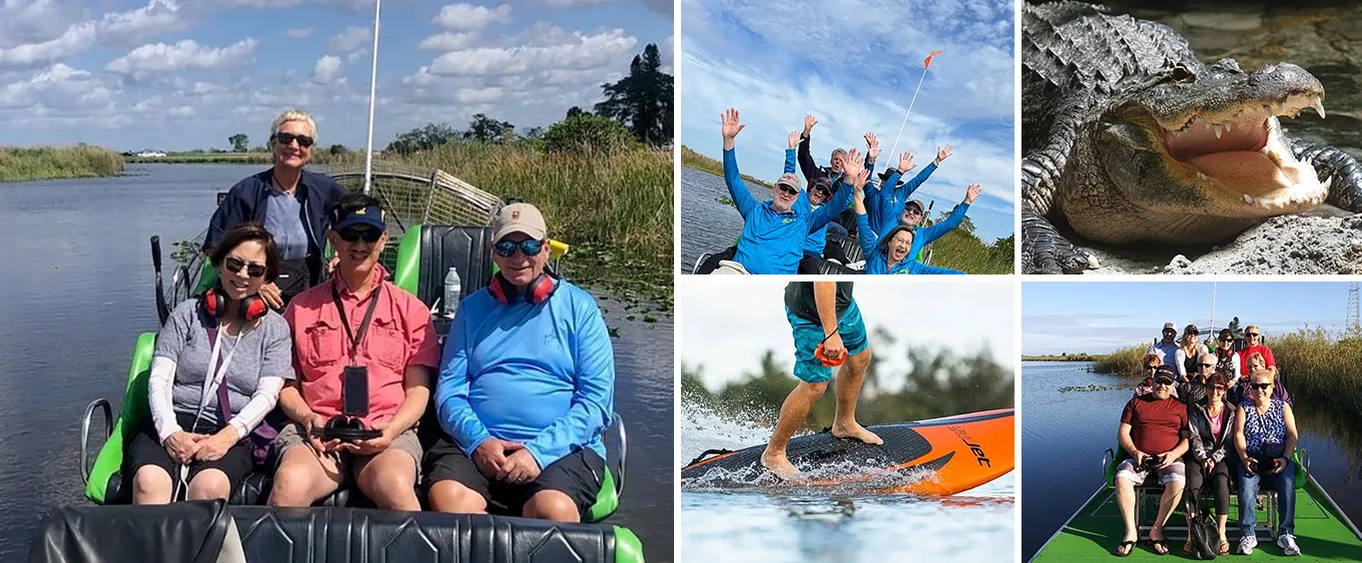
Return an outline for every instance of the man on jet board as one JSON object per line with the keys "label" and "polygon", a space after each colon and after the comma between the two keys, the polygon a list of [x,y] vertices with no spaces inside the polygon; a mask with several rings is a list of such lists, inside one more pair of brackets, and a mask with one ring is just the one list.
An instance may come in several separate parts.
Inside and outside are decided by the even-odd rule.
{"label": "man on jet board", "polygon": [[792,282],[786,285],[785,298],[787,317],[792,327],[796,350],[794,373],[801,381],[783,403],[780,416],[767,447],[761,458],[762,465],[779,477],[786,479],[796,478],[800,473],[786,456],[786,446],[797,428],[802,425],[808,413],[824,392],[832,375],[832,369],[814,354],[822,346],[822,355],[831,360],[844,360],[837,373],[836,404],[832,433],[834,437],[856,439],[869,444],[883,444],[883,440],[857,423],[854,414],[865,371],[871,358],[865,327],[853,295],[853,282]]}

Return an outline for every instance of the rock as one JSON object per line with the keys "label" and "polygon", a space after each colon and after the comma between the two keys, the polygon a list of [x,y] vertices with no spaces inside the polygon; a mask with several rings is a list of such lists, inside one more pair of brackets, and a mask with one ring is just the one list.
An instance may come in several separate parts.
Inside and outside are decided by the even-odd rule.
{"label": "rock", "polygon": [[1262,27],[1262,13],[1222,13],[1200,12],[1189,12],[1181,15],[1183,22],[1188,26],[1214,29],[1224,31],[1245,31],[1257,29]]}

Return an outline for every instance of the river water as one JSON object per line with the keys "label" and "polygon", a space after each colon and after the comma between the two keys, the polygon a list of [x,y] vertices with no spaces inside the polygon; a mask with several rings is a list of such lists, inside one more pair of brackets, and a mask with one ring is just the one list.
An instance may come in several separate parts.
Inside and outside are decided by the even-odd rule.
{"label": "river water", "polygon": [[[681,495],[681,561],[843,562],[866,561],[935,561],[1010,562],[1014,559],[1016,472],[1011,472],[979,488],[950,497],[934,498],[830,492],[707,492],[683,491]],[[703,408],[683,402],[679,432],[681,460],[690,460],[709,448],[742,448],[768,441],[772,429],[724,419]]]}
{"label": "river water", "polygon": [[[99,397],[109,398],[118,410],[136,334],[157,329],[149,238],[159,234],[168,264],[172,241],[194,238],[205,229],[218,193],[261,167],[233,165],[133,165],[122,177],[0,184],[0,220],[7,232],[0,252],[0,388],[0,494],[0,562],[25,558],[35,525],[50,507],[85,504],[78,466],[80,419],[84,405]],[[673,326],[670,318],[647,324],[622,318],[625,308],[611,303],[605,321],[620,334],[613,341],[617,373],[615,408],[628,424],[628,484],[618,512],[605,522],[628,527],[641,538],[648,561],[670,561],[673,553]]]}
{"label": "river water", "polygon": [[[681,273],[690,274],[699,256],[705,253],[717,253],[735,244],[743,229],[744,220],[733,205],[719,202],[730,198],[723,177],[683,166],[681,170],[681,218],[680,225],[681,251]],[[745,183],[752,194],[760,201],[771,199],[771,190],[757,184]]]}
{"label": "river water", "polygon": [[[1121,410],[1132,395],[1132,389],[1059,392],[1060,388],[1075,386],[1129,386],[1127,378],[1087,372],[1088,362],[1022,362],[1022,485],[1025,495],[1022,511],[1022,561],[1027,561],[1091,496],[1104,482],[1101,461],[1105,448],[1116,448],[1116,436]],[[1309,416],[1308,406],[1297,403],[1299,446],[1308,450],[1311,473],[1354,522],[1362,522],[1362,450],[1350,450],[1339,444],[1359,442],[1336,438],[1348,432],[1357,433],[1356,421],[1330,422]]]}

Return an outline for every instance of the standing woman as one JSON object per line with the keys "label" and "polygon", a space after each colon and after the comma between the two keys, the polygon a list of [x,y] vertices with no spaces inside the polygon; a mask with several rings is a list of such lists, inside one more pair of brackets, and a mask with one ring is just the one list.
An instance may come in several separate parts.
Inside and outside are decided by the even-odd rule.
{"label": "standing woman", "polygon": [[152,419],[130,440],[124,475],[133,475],[133,500],[135,504],[164,504],[172,501],[180,485],[187,485],[187,500],[228,499],[253,468],[252,452],[242,443],[274,408],[284,381],[294,379],[291,334],[283,316],[266,306],[258,293],[263,286],[276,278],[280,254],[269,233],[257,223],[246,223],[226,232],[209,258],[217,270],[220,282],[201,297],[186,300],[174,310],[158,334],[148,386],[148,401]]}
{"label": "standing woman", "polygon": [[273,121],[269,140],[274,164],[272,168],[245,178],[231,188],[210,221],[204,245],[205,253],[211,254],[225,232],[242,223],[250,221],[261,223],[272,236],[280,251],[278,278],[260,287],[260,295],[270,307],[280,311],[294,295],[320,282],[324,274],[323,251],[325,244],[324,235],[330,224],[326,210],[347,192],[329,176],[304,170],[318,142],[316,124],[308,114],[291,108],[283,112]]}
{"label": "standing woman", "polygon": [[[1231,374],[1227,370],[1214,372],[1206,382],[1206,403],[1194,402],[1188,403],[1189,447],[1185,461],[1187,482],[1185,490],[1194,491],[1203,488],[1203,483],[1210,483],[1209,489],[1213,491],[1219,536],[1219,554],[1228,554],[1229,546],[1226,534],[1229,497],[1229,471],[1226,459],[1232,447],[1237,418],[1237,407],[1225,404],[1225,397],[1230,385]],[[1188,503],[1188,525],[1190,530],[1190,513],[1201,508],[1193,505],[1189,496],[1184,496]],[[1190,538],[1183,548],[1184,553],[1192,554]]]}
{"label": "standing woman", "polygon": [[1199,330],[1194,324],[1190,324],[1185,327],[1178,351],[1176,353],[1176,363],[1174,367],[1178,372],[1183,383],[1189,376],[1197,371],[1197,362],[1203,354],[1209,354],[1209,349],[1199,342]]}
{"label": "standing woman", "polygon": [[1250,397],[1238,405],[1235,440],[1240,462],[1237,471],[1238,477],[1239,521],[1243,535],[1239,543],[1240,554],[1250,555],[1257,544],[1255,531],[1256,517],[1253,508],[1261,479],[1269,481],[1277,492],[1278,500],[1279,524],[1274,531],[1277,535],[1276,543],[1289,557],[1302,554],[1294,538],[1295,475],[1296,467],[1292,458],[1298,438],[1292,407],[1285,401],[1272,397],[1275,371],[1271,369],[1259,369],[1252,372]]}

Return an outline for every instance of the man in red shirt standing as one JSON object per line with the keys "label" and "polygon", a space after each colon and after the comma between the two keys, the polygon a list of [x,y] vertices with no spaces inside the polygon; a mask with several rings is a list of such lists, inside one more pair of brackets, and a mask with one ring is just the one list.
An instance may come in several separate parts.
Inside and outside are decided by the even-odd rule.
{"label": "man in red shirt standing", "polygon": [[[1132,550],[1139,536],[1135,521],[1135,487],[1143,483],[1153,470],[1157,471],[1160,484],[1164,485],[1164,491],[1160,499],[1158,514],[1150,532],[1150,541],[1156,554],[1168,554],[1168,549],[1163,534],[1163,527],[1179,501],[1185,481],[1185,467],[1180,458],[1189,448],[1187,433],[1188,423],[1186,406],[1172,396],[1177,374],[1171,366],[1159,366],[1155,372],[1153,393],[1132,398],[1124,408],[1118,433],[1119,444],[1131,456],[1118,466],[1115,478],[1116,497],[1125,526],[1125,535],[1117,550],[1117,555],[1126,557]],[[1156,469],[1146,465],[1146,458],[1159,458]]]}
{"label": "man in red shirt standing", "polygon": [[[331,279],[296,295],[285,312],[294,339],[296,379],[282,390],[278,405],[292,421],[275,439],[280,459],[269,503],[274,506],[308,506],[334,492],[349,479],[381,509],[420,511],[414,487],[418,479],[422,450],[414,429],[425,410],[430,393],[430,379],[441,357],[428,310],[420,300],[387,280],[387,272],[378,261],[388,239],[382,211],[376,199],[353,192],[340,199],[330,210],[332,226],[326,235],[340,260]],[[368,414],[360,417],[365,429],[381,431],[378,437],[353,441],[322,441],[311,432],[343,412],[343,380],[367,381]]]}
{"label": "man in red shirt standing", "polygon": [[1259,328],[1254,325],[1248,325],[1245,330],[1246,348],[1238,352],[1241,364],[1240,367],[1240,373],[1246,378],[1251,372],[1248,362],[1248,358],[1255,353],[1261,354],[1266,363],[1266,366],[1275,372],[1275,361],[1271,349],[1261,343],[1261,332]]}

